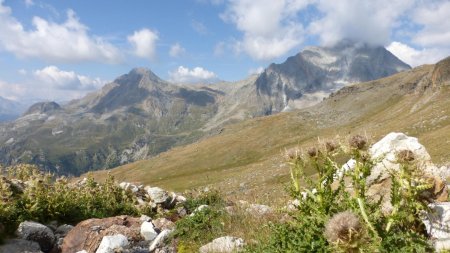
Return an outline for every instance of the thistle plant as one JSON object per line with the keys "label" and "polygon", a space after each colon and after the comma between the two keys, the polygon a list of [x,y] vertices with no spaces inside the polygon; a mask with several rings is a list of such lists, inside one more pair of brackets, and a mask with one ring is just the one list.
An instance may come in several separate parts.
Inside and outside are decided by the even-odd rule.
{"label": "thistle plant", "polygon": [[[288,153],[287,157],[290,167],[291,183],[289,189],[291,196],[300,202],[296,210],[290,213],[293,221],[285,223],[272,225],[273,234],[268,242],[262,242],[256,252],[431,252],[432,248],[427,241],[427,236],[419,216],[426,209],[427,203],[422,196],[424,192],[432,186],[428,179],[424,179],[420,169],[415,162],[412,152],[408,151],[399,152],[399,170],[391,172],[390,182],[390,203],[393,207],[393,211],[389,213],[383,213],[381,204],[389,195],[377,200],[368,195],[369,186],[366,181],[377,161],[373,161],[367,151],[368,143],[363,136],[354,136],[348,142],[348,146],[341,146],[332,141],[325,142],[325,145],[307,149],[304,154],[298,151]],[[339,163],[337,158],[348,160],[353,159],[353,163],[343,165]]]}
{"label": "thistle plant", "polygon": [[366,242],[366,237],[363,225],[362,225],[358,216],[350,211],[345,211],[336,214],[332,216],[330,220],[326,223],[324,235],[327,240],[337,251],[342,252],[358,252],[358,249],[362,247]]}

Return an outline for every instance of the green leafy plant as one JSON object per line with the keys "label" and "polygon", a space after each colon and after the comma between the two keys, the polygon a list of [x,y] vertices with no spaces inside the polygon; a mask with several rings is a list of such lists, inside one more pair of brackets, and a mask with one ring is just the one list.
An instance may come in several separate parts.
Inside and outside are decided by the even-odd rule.
{"label": "green leafy plant", "polygon": [[[270,224],[272,233],[269,240],[247,247],[247,252],[429,252],[433,250],[427,240],[427,236],[420,219],[421,215],[427,208],[427,202],[421,197],[422,193],[432,186],[428,181],[423,179],[421,171],[409,154],[399,154],[400,169],[391,171],[391,184],[390,195],[377,200],[368,196],[368,189],[367,180],[376,162],[371,160],[366,150],[367,142],[363,137],[357,136],[350,139],[349,146],[339,146],[334,143],[308,149],[305,154],[297,150],[288,152],[287,156],[290,167],[291,183],[288,189],[291,196],[299,201],[297,208],[289,213],[291,218],[284,222]],[[390,204],[393,209],[389,212],[383,212],[381,204],[385,197],[390,197]],[[353,166],[337,163],[338,157],[350,157],[354,159]],[[313,176],[307,176],[306,171],[312,170],[316,172]]]}
{"label": "green leafy plant", "polygon": [[27,220],[31,220],[44,223],[51,221],[56,221],[73,224],[88,218],[99,218],[125,214],[132,215],[136,215],[144,211],[136,208],[136,200],[132,193],[121,189],[110,175],[103,183],[98,183],[89,177],[84,184],[79,184],[69,183],[68,179],[63,177],[55,179],[53,175],[39,171],[37,167],[31,165],[21,164],[5,168],[2,173],[4,176],[0,180],[0,222],[5,228],[5,234],[12,234],[20,222]]}

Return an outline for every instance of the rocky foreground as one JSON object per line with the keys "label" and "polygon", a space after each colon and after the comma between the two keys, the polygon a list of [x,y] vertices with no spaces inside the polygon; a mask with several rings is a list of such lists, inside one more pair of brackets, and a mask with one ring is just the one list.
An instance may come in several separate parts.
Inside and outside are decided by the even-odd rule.
{"label": "rocky foreground", "polygon": [[[153,212],[151,216],[143,215],[137,217],[122,215],[99,219],[88,219],[80,222],[74,226],[55,222],[51,222],[45,225],[31,220],[20,223],[15,233],[15,238],[5,240],[4,244],[0,246],[0,253],[28,252],[33,253],[43,252],[48,253],[111,253],[178,252],[181,246],[177,244],[177,227],[180,221],[203,215],[210,207],[206,205],[199,205],[193,210],[189,210],[184,203],[188,201],[186,197],[159,188],[123,182],[118,185],[126,192],[132,193],[136,200],[135,206],[148,206]],[[382,212],[387,216],[397,212],[396,207],[391,205],[390,192],[394,181],[391,177],[400,169],[401,164],[398,159],[408,162],[414,160],[418,165],[422,176],[420,180],[429,186],[419,193],[429,203],[427,212],[422,214],[421,220],[425,226],[429,242],[437,252],[450,249],[450,202],[448,202],[448,187],[446,181],[450,174],[450,170],[446,166],[440,167],[434,165],[425,147],[420,144],[417,139],[401,133],[391,133],[370,147],[367,152],[375,163],[366,179],[367,191],[367,197],[380,203]],[[289,222],[291,213],[298,211],[304,200],[315,195],[317,190],[311,189],[301,193],[302,198],[292,200],[286,206],[276,210],[268,206],[239,201],[235,203],[228,202],[221,208],[230,216],[236,215],[237,210],[241,210],[254,217],[263,218],[275,214],[279,217],[279,222]],[[234,252],[244,250],[247,244],[255,243],[230,235],[226,235],[215,239],[200,247],[198,251],[202,253],[213,252]],[[338,181],[352,170],[358,169],[354,159],[349,159],[333,176],[334,180]],[[24,191],[28,183],[18,180],[9,183],[16,185]],[[364,140],[356,138],[351,146],[365,145]],[[85,179],[74,183],[80,186],[87,184],[89,180]],[[317,156],[317,150],[308,150],[309,156]],[[352,186],[348,184],[348,190],[352,193]]]}

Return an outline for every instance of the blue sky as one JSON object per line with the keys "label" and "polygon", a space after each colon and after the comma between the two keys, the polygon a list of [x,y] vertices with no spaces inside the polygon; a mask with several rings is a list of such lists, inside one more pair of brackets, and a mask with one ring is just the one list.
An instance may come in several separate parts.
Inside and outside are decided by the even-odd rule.
{"label": "blue sky", "polygon": [[213,82],[217,80],[240,80],[274,62],[278,63],[299,52],[307,45],[332,45],[342,39],[349,38],[357,41],[386,46],[390,51],[409,64],[415,66],[426,63],[431,63],[450,55],[450,2],[446,0],[343,0],[339,1],[329,0],[194,0],[152,1],[144,0],[122,1],[100,0],[88,1],[48,0],[0,0],[0,96],[11,99],[28,101],[45,100],[65,101],[82,96],[88,92],[98,89],[106,83],[136,67],[148,67],[163,79],[178,82]]}

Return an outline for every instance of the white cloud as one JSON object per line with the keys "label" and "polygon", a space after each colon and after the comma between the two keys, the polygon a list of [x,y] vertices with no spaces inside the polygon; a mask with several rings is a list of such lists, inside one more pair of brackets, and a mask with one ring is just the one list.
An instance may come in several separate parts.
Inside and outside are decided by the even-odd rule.
{"label": "white cloud", "polygon": [[138,31],[135,31],[133,35],[128,36],[128,41],[132,44],[133,48],[133,53],[137,56],[142,58],[153,59],[155,59],[154,58],[156,54],[156,43],[159,38],[159,37],[156,31],[154,31],[145,28]]}
{"label": "white cloud", "polygon": [[18,101],[22,98],[22,96],[26,91],[25,87],[23,87],[23,85],[12,83],[5,82],[1,80],[0,81],[0,96],[11,100]]}
{"label": "white cloud", "polygon": [[426,4],[420,5],[416,10],[413,15],[413,19],[415,22],[423,27],[418,33],[414,35],[413,40],[416,43],[423,46],[442,47],[449,47],[450,41],[450,24],[449,20],[450,14],[450,1],[439,1],[437,2],[426,2]]}
{"label": "white cloud", "polygon": [[100,37],[88,35],[88,28],[79,21],[74,11],[70,10],[67,13],[67,20],[61,24],[46,20],[37,16],[33,17],[32,22],[33,28],[27,31],[23,25],[12,16],[12,12],[10,8],[3,5],[3,1],[0,1],[0,48],[12,53],[21,58],[29,58],[29,57],[62,62],[80,62],[91,61],[112,63],[116,63],[121,60],[121,56],[117,48]]}
{"label": "white cloud", "polygon": [[450,54],[450,49],[445,49],[439,48],[441,49],[434,48],[424,49],[418,50],[400,42],[395,41],[387,46],[387,49],[401,60],[407,63],[413,67],[424,64],[433,64],[444,58]]}
{"label": "white cloud", "polygon": [[395,1],[389,0],[375,0],[371,1],[349,0],[330,1],[324,0],[319,0],[317,4],[317,8],[324,16],[310,24],[309,28],[309,32],[319,36],[322,44],[331,45],[344,39],[350,39],[359,42],[364,42],[379,45],[383,45],[389,42],[391,33],[396,26],[398,21],[408,10],[414,6],[414,0],[399,0]]}
{"label": "white cloud", "polygon": [[196,67],[192,69],[187,68],[182,66],[179,66],[175,71],[169,72],[170,78],[171,81],[181,83],[186,83],[207,82],[211,82],[217,80],[217,75],[213,72],[207,70],[201,67]]}
{"label": "white cloud", "polygon": [[73,71],[67,71],[61,70],[55,66],[48,66],[42,69],[34,71],[33,74],[36,79],[39,80],[41,85],[45,85],[54,88],[58,89],[71,90],[92,90],[100,88],[106,82],[98,78],[92,78],[82,75],[77,74]]}
{"label": "white cloud", "polygon": [[0,80],[0,96],[10,99],[23,101],[27,102],[31,101],[33,102],[46,100],[59,101],[66,101],[83,97],[89,92],[97,89],[104,85],[107,82],[99,78],[93,78],[75,73],[74,71],[64,71],[55,66],[48,66],[42,69],[36,70],[24,75],[26,80],[16,83],[5,82]]}
{"label": "white cloud", "polygon": [[264,71],[264,67],[260,66],[261,67],[253,68],[248,71],[249,75],[260,74]]}
{"label": "white cloud", "polygon": [[24,69],[19,69],[18,72],[20,75],[26,75],[27,73],[28,72]]}
{"label": "white cloud", "polygon": [[170,56],[176,58],[174,57],[178,57],[184,55],[186,52],[185,48],[182,47],[179,43],[175,43],[175,44],[171,46],[169,53]]}
{"label": "white cloud", "polygon": [[223,20],[235,24],[238,30],[243,32],[243,38],[234,44],[237,52],[245,52],[253,58],[260,60],[266,60],[278,57],[286,53],[302,43],[304,35],[303,25],[296,19],[296,15],[309,4],[309,0],[280,0],[276,1],[270,0],[263,0],[259,1],[249,0],[230,0],[226,11],[221,16]]}

